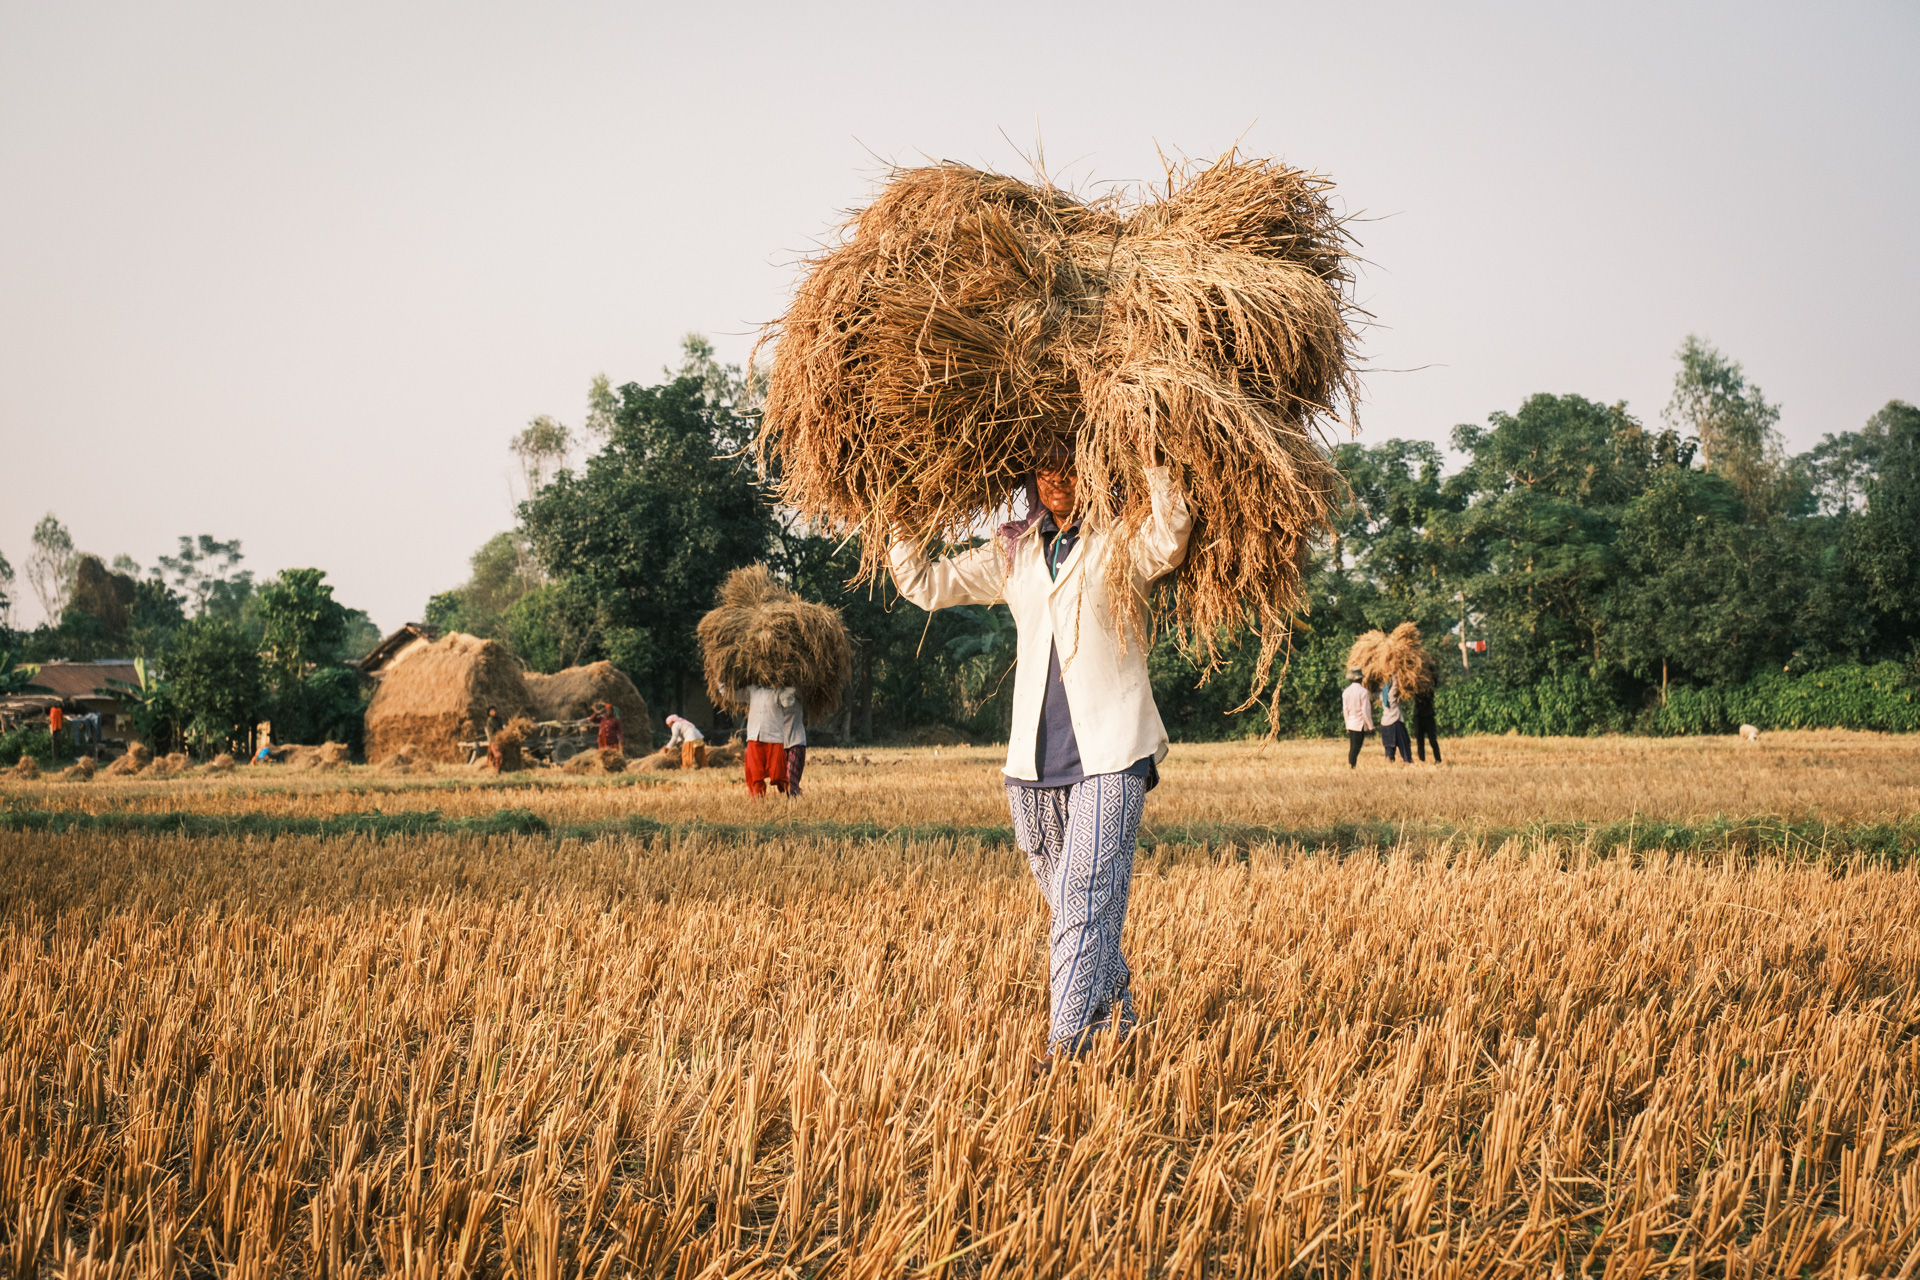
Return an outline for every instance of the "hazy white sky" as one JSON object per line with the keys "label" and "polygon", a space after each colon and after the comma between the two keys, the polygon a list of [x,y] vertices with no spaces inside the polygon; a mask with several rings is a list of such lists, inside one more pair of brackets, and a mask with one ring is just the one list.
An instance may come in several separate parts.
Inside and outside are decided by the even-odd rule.
{"label": "hazy white sky", "polygon": [[[654,382],[685,330],[704,330],[732,360],[783,306],[798,257],[865,196],[888,162],[947,157],[1024,173],[1036,134],[1054,171],[1074,186],[1157,177],[1155,148],[1208,157],[1234,144],[1329,173],[1362,223],[1373,365],[1367,384],[1363,439],[1435,438],[1538,391],[1579,392],[1658,418],[1681,337],[1696,331],[1735,356],[1783,411],[1790,447],[1857,425],[1889,398],[1920,400],[1920,5],[1885,4],[1401,5],[975,3],[968,5],[45,4],[0,0],[0,551],[21,570],[33,522],[52,509],[86,550],[151,562],[187,533],[241,539],[257,573],[315,564],[385,629],[420,616],[427,596],[463,581],[472,548],[511,523],[506,440],[537,412],[578,423],[590,375]],[[23,579],[16,625],[40,616]]]}

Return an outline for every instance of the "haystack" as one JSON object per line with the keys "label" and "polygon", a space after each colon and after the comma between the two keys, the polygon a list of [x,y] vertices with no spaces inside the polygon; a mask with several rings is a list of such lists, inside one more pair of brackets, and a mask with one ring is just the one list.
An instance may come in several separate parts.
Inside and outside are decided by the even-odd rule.
{"label": "haystack", "polygon": [[596,702],[608,702],[618,710],[623,726],[628,754],[643,753],[651,749],[652,732],[647,703],[628,677],[606,660],[549,674],[528,671],[523,677],[531,702],[540,720],[572,721],[589,716]]}
{"label": "haystack", "polygon": [[145,744],[134,740],[129,746],[126,752],[109,765],[106,772],[109,776],[127,776],[139,773],[151,763],[153,758],[151,751]]}
{"label": "haystack", "polygon": [[26,781],[37,780],[41,774],[39,763],[35,757],[23,754],[18,759],[11,771],[11,775],[15,780]]}
{"label": "haystack", "polygon": [[765,565],[754,565],[731,572],[716,595],[716,607],[703,617],[696,630],[702,649],[709,696],[716,707],[738,715],[746,710],[742,692],[749,685],[797,688],[803,698],[809,718],[821,718],[834,711],[851,675],[851,643],[838,610],[802,600],[795,592],[775,581]]}
{"label": "haystack", "polygon": [[1377,691],[1390,681],[1396,682],[1402,697],[1418,696],[1432,690],[1437,676],[1437,663],[1425,648],[1418,625],[1409,621],[1398,625],[1391,634],[1375,630],[1364,633],[1357,638],[1348,655],[1347,666],[1361,670],[1363,680],[1370,689]]}
{"label": "haystack", "polygon": [[97,766],[97,762],[93,756],[81,756],[59,775],[63,778],[74,781],[87,782],[94,778]]}
{"label": "haystack", "polygon": [[233,772],[236,766],[235,758],[229,753],[223,753],[216,754],[206,767],[206,773],[211,774],[224,774]]}
{"label": "haystack", "polygon": [[421,758],[416,747],[409,745],[379,761],[378,768],[384,773],[405,776],[417,772],[432,772],[432,765]]}
{"label": "haystack", "polygon": [[1254,692],[1265,687],[1300,602],[1305,546],[1326,526],[1343,488],[1319,435],[1324,424],[1350,416],[1357,389],[1350,243],[1324,176],[1230,153],[1207,167],[1169,173],[1167,188],[1130,207],[1116,198],[1084,202],[1058,189],[950,163],[895,172],[873,203],[847,223],[840,243],[812,261],[787,313],[762,338],[776,343],[758,446],[763,465],[781,474],[781,499],[835,532],[861,532],[861,579],[880,575],[891,538],[964,540],[1023,487],[1039,460],[1064,444],[1074,449],[1087,519],[1120,531],[1109,582],[1124,634],[1139,633],[1128,544],[1151,515],[1144,469],[1162,457],[1183,489],[1194,524],[1185,561],[1153,602],[1207,671],[1223,666],[1235,627],[1250,621],[1261,637]]}
{"label": "haystack", "polygon": [[489,745],[489,756],[490,762],[497,757],[497,772],[501,773],[522,771],[528,767],[522,745],[526,737],[534,728],[533,722],[524,716],[516,716],[503,728],[492,736]]}
{"label": "haystack", "polygon": [[365,716],[367,757],[383,760],[411,744],[426,761],[462,762],[467,756],[459,743],[484,738],[488,706],[496,707],[503,717],[530,716],[536,711],[517,662],[505,645],[453,632],[436,641],[409,646],[385,668]]}

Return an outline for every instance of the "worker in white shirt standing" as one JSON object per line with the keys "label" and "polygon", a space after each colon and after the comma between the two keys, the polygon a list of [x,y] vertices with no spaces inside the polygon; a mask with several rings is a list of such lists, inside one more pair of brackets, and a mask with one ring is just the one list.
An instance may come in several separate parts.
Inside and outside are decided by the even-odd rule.
{"label": "worker in white shirt standing", "polygon": [[1343,713],[1349,741],[1349,768],[1356,768],[1359,755],[1366,736],[1374,727],[1371,709],[1371,695],[1363,682],[1362,673],[1358,668],[1348,670],[1349,684],[1342,693]]}

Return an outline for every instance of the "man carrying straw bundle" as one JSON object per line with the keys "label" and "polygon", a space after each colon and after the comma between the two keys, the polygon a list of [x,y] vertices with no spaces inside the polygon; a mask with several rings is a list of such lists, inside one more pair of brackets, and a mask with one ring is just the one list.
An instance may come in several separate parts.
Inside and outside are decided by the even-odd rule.
{"label": "man carrying straw bundle", "polygon": [[[1026,518],[1004,524],[985,546],[933,563],[915,543],[897,542],[891,550],[892,573],[903,597],[929,611],[952,606],[1007,604],[1017,624],[1017,659],[1006,785],[1015,834],[1050,910],[1050,1052],[1078,1056],[1097,1031],[1127,1032],[1134,1023],[1129,971],[1120,948],[1144,798],[1168,749],[1168,738],[1152,694],[1143,642],[1123,638],[1105,572],[1114,547],[1110,527],[1081,521],[1073,457],[1064,448],[1054,451],[1031,478]],[[1163,465],[1148,470],[1153,515],[1133,542],[1133,589],[1142,599],[1153,580],[1176,569],[1184,558],[1190,525],[1185,502]]]}
{"label": "man carrying straw bundle", "polygon": [[851,642],[837,609],[804,601],[790,588],[776,581],[765,565],[753,565],[731,572],[717,593],[716,607],[703,617],[697,629],[710,694],[716,706],[733,714],[747,713],[745,769],[749,794],[763,797],[768,783],[789,797],[798,796],[806,759],[806,717],[829,715],[837,705],[851,673]]}

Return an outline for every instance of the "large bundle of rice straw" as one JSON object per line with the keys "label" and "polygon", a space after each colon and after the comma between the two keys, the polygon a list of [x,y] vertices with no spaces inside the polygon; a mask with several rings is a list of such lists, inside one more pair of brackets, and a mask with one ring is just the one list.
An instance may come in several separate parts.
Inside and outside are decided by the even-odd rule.
{"label": "large bundle of rice straw", "polygon": [[1074,449],[1087,518],[1118,528],[1123,548],[1110,567],[1113,600],[1131,600],[1129,541],[1150,515],[1143,470],[1159,456],[1174,470],[1195,522],[1185,563],[1158,594],[1159,611],[1209,672],[1221,665],[1231,628],[1250,622],[1261,635],[1255,697],[1288,637],[1309,540],[1325,527],[1343,488],[1320,437],[1321,424],[1350,415],[1357,394],[1349,242],[1323,176],[1230,153],[1207,167],[1169,174],[1167,190],[1130,207],[1113,198],[1086,203],[1061,190],[950,163],[895,172],[873,203],[847,223],[841,242],[812,261],[786,315],[767,331],[775,345],[759,445],[763,465],[779,470],[782,499],[831,530],[861,533],[862,579],[878,575],[893,536],[929,543],[968,537],[1020,490],[1040,459],[1066,442]]}
{"label": "large bundle of rice straw", "polygon": [[626,754],[644,754],[651,750],[652,734],[647,703],[628,677],[606,660],[549,674],[527,671],[522,678],[540,720],[571,721],[589,716],[596,702],[608,702],[618,710],[622,724]]}
{"label": "large bundle of rice straw", "polygon": [[1437,663],[1426,649],[1418,625],[1410,621],[1401,623],[1390,634],[1374,629],[1357,638],[1348,655],[1347,666],[1360,669],[1365,684],[1376,691],[1390,681],[1397,683],[1401,696],[1408,697],[1420,695],[1432,690],[1437,676]]}
{"label": "large bundle of rice straw", "polygon": [[365,715],[366,757],[379,761],[411,745],[422,760],[458,763],[467,758],[459,743],[484,738],[488,707],[496,707],[504,719],[534,714],[534,706],[517,660],[504,645],[461,633],[451,633],[432,642],[418,642],[403,650],[385,669]]}
{"label": "large bundle of rice straw", "polygon": [[746,709],[740,692],[750,685],[797,688],[805,702],[808,717],[816,719],[830,714],[838,705],[851,673],[851,643],[838,609],[804,601],[795,592],[775,581],[765,565],[754,565],[731,572],[717,593],[715,608],[703,617],[696,630],[702,649],[709,696],[716,707],[738,715]]}

